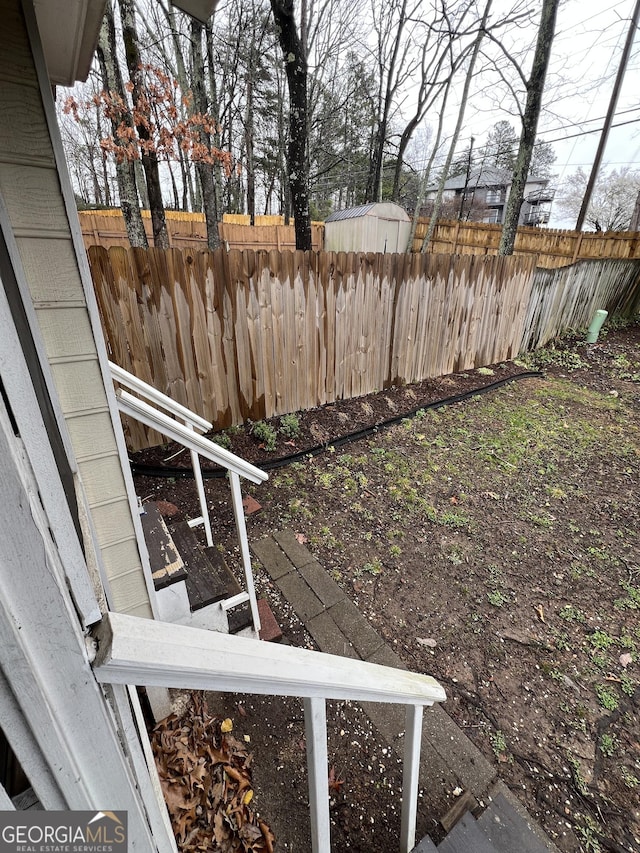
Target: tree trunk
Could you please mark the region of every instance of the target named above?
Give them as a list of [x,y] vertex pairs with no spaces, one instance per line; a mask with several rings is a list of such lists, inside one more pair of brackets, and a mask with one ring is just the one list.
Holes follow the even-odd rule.
[[[122,159],[116,158],[116,175],[121,208],[130,245],[134,247],[149,248],[139,205],[136,184],[134,163],[124,156]],[[105,90],[116,94],[126,103],[125,93],[116,54],[115,39],[115,27],[112,6],[108,3],[100,31],[97,53]],[[118,122],[114,116],[111,120],[114,141],[118,144]],[[128,113],[121,119],[132,127],[134,122]]]
[[438,112],[439,116],[437,132],[426,168],[421,178],[417,195],[410,233],[407,245],[406,252],[413,252],[413,244],[421,209],[435,159],[439,148],[443,130],[445,112],[451,85],[451,77],[446,84],[441,105]]
[[255,176],[254,153],[254,120],[253,97],[253,71],[251,66],[247,72],[245,89],[246,97],[245,124],[246,169],[247,210],[250,217],[250,224],[255,226]]
[[[220,104],[218,94],[218,88],[215,73],[217,65],[214,55],[213,34],[213,18],[211,18],[205,26],[205,38],[209,85],[209,112],[216,120],[216,128],[220,113]],[[213,164],[213,169],[216,210],[220,219],[223,209],[221,188],[223,185],[221,164],[217,159]],[[213,145],[219,149],[223,149],[220,131],[216,129],[213,136]],[[227,150],[232,151],[230,145]]]
[[527,98],[522,123],[522,129],[516,162],[514,169],[511,188],[506,208],[498,255],[513,255],[518,222],[534,147],[546,76],[555,29],[556,15],[560,0],[544,0],[531,74],[527,83]]
[[293,0],[270,0],[274,17],[279,34],[279,42],[283,53],[289,93],[289,138],[287,163],[291,202],[295,221],[296,249],[309,251],[312,247],[311,227],[309,203],[309,184],[307,98],[307,62],[295,23]]
[[[149,131],[145,124],[139,121],[136,125],[136,130],[141,143],[141,156],[147,187],[151,216],[154,245],[159,248],[169,249],[169,241],[165,218],[157,156],[152,149],[152,142]],[[118,0],[121,18],[126,59],[130,79],[133,87],[132,96],[134,107],[141,109],[143,100],[141,63],[135,19],[133,0]]]
[[639,191],[636,198],[634,209],[630,223],[629,230],[634,231],[640,230],[640,191]]
[[[220,245],[220,240],[218,226],[217,198],[212,163],[201,159],[196,162],[196,169],[200,182],[205,216],[208,248],[215,251]],[[197,113],[205,116],[208,112],[208,104],[204,82],[204,63],[202,49],[202,23],[192,18],[191,23],[192,84],[194,106]],[[211,139],[209,134],[201,125],[198,134],[200,143],[210,150],[211,146]]]
[[140,204],[143,210],[149,210],[149,201],[145,176],[143,167],[141,161],[138,159],[134,161],[134,170],[138,197],[140,200]]

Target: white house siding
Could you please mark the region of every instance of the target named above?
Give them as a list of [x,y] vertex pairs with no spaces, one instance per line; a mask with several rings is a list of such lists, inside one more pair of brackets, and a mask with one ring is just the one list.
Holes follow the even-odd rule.
[[31,296],[92,518],[112,598],[111,608],[138,616],[152,616],[112,420],[59,177],[43,101],[52,97],[48,90],[40,91],[36,66],[19,0],[6,0],[2,4],[2,34],[0,38],[0,194],[6,208]]

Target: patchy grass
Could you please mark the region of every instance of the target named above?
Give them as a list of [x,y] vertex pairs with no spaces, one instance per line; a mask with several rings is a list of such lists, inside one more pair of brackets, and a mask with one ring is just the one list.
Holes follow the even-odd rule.
[[[309,459],[295,474],[295,489],[309,511],[299,524],[316,555],[413,669],[431,672],[445,683],[451,696],[447,709],[500,768],[500,772],[563,850],[596,849],[607,836],[630,844],[640,825],[614,816],[628,813],[628,794],[640,784],[637,707],[640,589],[640,468],[638,415],[630,399],[559,376],[519,383],[449,408],[425,412],[342,452]],[[545,357],[561,371],[585,369],[583,354],[564,351]],[[264,505],[278,516],[278,482],[265,487]],[[438,638],[437,652],[425,652],[415,641],[424,634]],[[616,369],[632,370],[619,359]]]

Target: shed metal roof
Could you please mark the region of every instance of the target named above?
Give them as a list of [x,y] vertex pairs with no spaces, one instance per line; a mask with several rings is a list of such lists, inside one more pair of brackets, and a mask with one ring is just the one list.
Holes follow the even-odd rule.
[[356,218],[367,215],[375,206],[375,202],[335,212],[330,215],[326,220],[326,222],[330,222],[347,219]]
[[332,213],[324,222],[332,222],[357,218],[370,215],[374,216],[378,213],[381,219],[397,219],[401,221],[408,221],[409,217],[404,209],[398,205],[392,202],[377,202],[375,203],[370,203]]

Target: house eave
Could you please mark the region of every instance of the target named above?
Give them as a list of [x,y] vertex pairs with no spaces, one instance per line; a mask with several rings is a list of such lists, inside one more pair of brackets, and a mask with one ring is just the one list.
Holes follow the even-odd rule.
[[[33,4],[50,81],[54,84],[69,86],[78,80],[85,80],[88,76],[97,42],[100,27],[106,5],[106,0],[33,0]],[[210,17],[214,10],[217,0],[176,0],[174,5],[183,11],[204,22]]]

